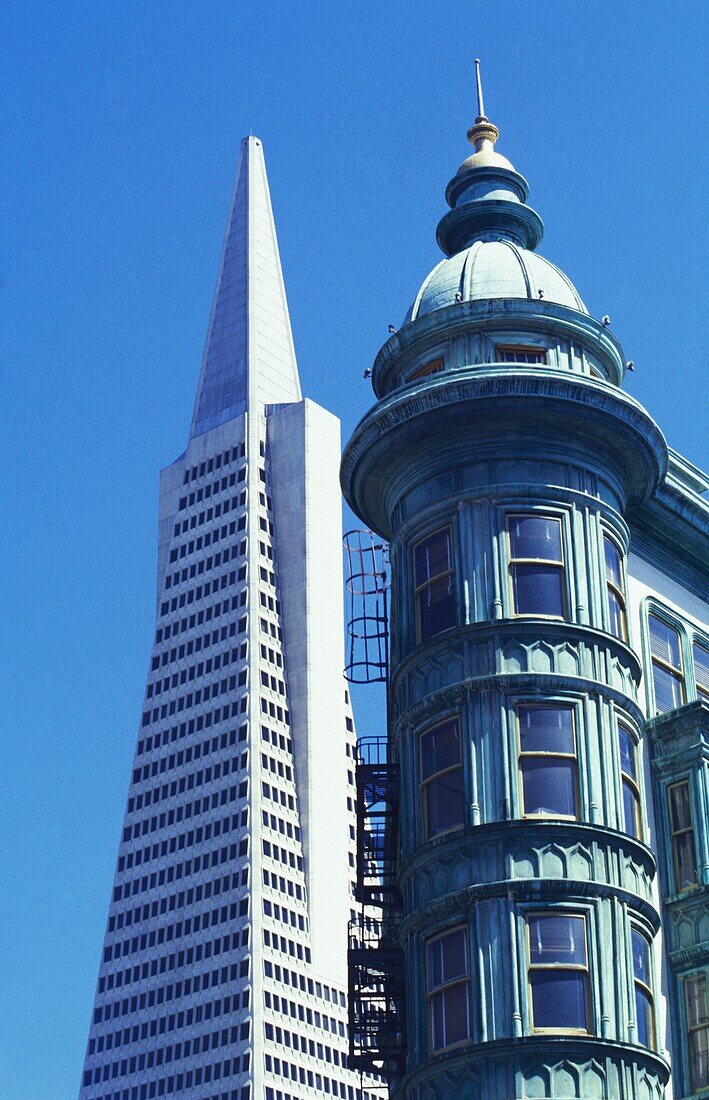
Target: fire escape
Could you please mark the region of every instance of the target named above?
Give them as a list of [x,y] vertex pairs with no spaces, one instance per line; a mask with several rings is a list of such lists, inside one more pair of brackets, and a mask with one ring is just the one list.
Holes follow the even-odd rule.
[[[402,906],[396,880],[398,833],[399,767],[388,755],[386,737],[365,737],[358,740],[356,770],[357,870],[356,899],[361,907],[356,919],[350,922],[348,952],[350,1066],[393,1082],[403,1074],[405,1054],[405,998],[403,954],[397,938]],[[353,531],[344,536],[348,563],[347,589],[349,594],[347,680],[358,683],[386,682],[388,670],[388,582],[385,547],[367,531]]]

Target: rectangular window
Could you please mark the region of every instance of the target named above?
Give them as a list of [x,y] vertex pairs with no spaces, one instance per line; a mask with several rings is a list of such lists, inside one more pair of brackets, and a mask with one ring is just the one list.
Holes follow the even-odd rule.
[[547,364],[547,352],[545,348],[536,347],[532,346],[496,345],[495,350],[495,362],[502,362],[520,363],[529,364]]
[[463,826],[464,822],[460,727],[457,719],[452,719],[424,733],[421,737],[421,763],[423,808],[426,838]]
[[562,544],[561,519],[536,515],[514,515],[508,517],[508,530],[510,545],[510,572],[512,584],[514,613],[518,615],[540,615],[561,618],[564,614],[564,562]]
[[671,785],[668,789],[670,828],[673,862],[676,888],[678,892],[695,887],[698,883],[695,849],[695,842],[691,803],[690,785],[688,779]]
[[651,952],[649,940],[638,929],[633,929],[631,933],[635,1003],[635,1013],[637,1033],[637,1042],[650,1048],[654,1048],[655,1042],[654,1002],[652,988],[651,965]]
[[695,641],[692,648],[694,664],[696,689],[698,699],[709,702],[709,649],[701,643]]
[[444,360],[441,356],[427,362],[409,375],[406,381],[409,382],[434,374],[439,373],[444,370]]
[[450,528],[445,528],[419,542],[414,549],[414,564],[416,603],[416,629],[418,642],[423,642],[455,624],[456,618],[451,537]]
[[652,663],[653,681],[656,713],[661,713],[675,709],[683,705],[685,696],[684,687],[684,677],[682,665],[680,636],[677,630],[658,617],[652,614],[648,616]]
[[548,912],[543,914],[530,915],[527,919],[529,962],[529,981],[533,1030],[589,1032],[589,978],[585,920],[583,916]]
[[457,928],[431,940],[426,943],[428,1012],[431,1048],[435,1052],[467,1040],[470,1036],[468,951],[466,928]]
[[637,753],[637,743],[634,735],[629,728],[619,723],[618,728],[623,806],[623,818],[625,831],[632,836],[641,839],[642,833],[641,804],[638,780]]
[[614,542],[605,535],[603,539],[606,584],[609,618],[609,631],[622,640],[627,640],[627,624],[625,590],[622,557]]
[[519,705],[517,711],[520,751],[519,757],[522,791],[522,808],[525,816],[549,816],[576,819],[578,815],[577,797],[578,775],[573,711],[571,707],[541,705]]
[[707,978],[705,974],[699,974],[685,980],[685,998],[691,1086],[694,1092],[709,1088],[709,999],[707,987]]

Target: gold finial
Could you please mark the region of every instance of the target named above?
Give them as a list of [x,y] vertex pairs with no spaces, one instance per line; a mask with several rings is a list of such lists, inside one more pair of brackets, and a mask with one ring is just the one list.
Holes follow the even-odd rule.
[[475,59],[478,114],[475,120],[475,124],[468,130],[467,135],[469,141],[474,145],[476,152],[487,150],[492,150],[499,136],[499,130],[490,122],[485,113],[481,79],[480,60]]

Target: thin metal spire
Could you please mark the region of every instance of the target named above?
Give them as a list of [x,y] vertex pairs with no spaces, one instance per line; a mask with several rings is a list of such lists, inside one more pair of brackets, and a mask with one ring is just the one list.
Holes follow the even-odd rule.
[[487,117],[485,113],[483,96],[481,79],[480,60],[476,58],[474,61],[476,74],[477,97],[478,107],[478,120],[484,119]]

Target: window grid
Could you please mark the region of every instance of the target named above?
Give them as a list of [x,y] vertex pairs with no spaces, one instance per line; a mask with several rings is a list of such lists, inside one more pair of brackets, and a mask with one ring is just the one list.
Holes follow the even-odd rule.
[[641,840],[643,835],[641,799],[640,790],[638,782],[638,766],[637,741],[633,732],[623,723],[618,722],[618,733],[620,758],[623,813],[623,821],[626,833]]
[[458,720],[454,718],[425,731],[420,737],[422,783],[421,787],[425,837],[428,838],[463,826],[462,764],[460,728]]
[[414,371],[407,377],[406,381],[411,382],[435,374],[442,372],[444,368],[444,361],[443,357],[438,357],[429,361]]
[[495,345],[495,361],[502,363],[507,362],[511,363],[538,364],[547,365],[547,349],[528,345]]
[[[559,619],[564,619],[566,612],[565,571],[562,524],[561,518],[537,513],[507,515],[507,526],[509,553],[509,574],[513,614],[518,615],[530,615]],[[542,544],[536,553],[529,553],[531,543]],[[543,546],[549,552],[540,552]]]
[[[522,810],[524,817],[558,817],[570,820],[578,820],[578,763],[574,711],[573,707],[538,704],[521,704],[516,707],[519,748],[519,770]],[[563,752],[561,736],[555,748],[539,748],[539,738],[532,748],[525,748],[525,729],[534,729],[534,719],[541,715],[551,718],[556,714],[559,730],[568,734],[568,750]],[[538,785],[541,771],[547,771],[556,795],[560,797],[555,807],[532,808],[532,784]],[[561,768],[566,772],[566,792],[561,778]],[[565,794],[568,808],[560,807]],[[564,732],[563,727],[565,720],[568,724]]]
[[632,928],[631,935],[636,1030],[638,1042],[650,1048],[655,1048],[655,1017],[654,998],[652,984],[651,945],[646,936],[638,929]]
[[706,974],[697,974],[689,977],[684,981],[687,1036],[691,1086],[693,1091],[709,1090],[709,999]]
[[656,713],[662,713],[682,705],[686,699],[684,674],[681,651],[681,640],[679,632],[676,628],[654,614],[648,616],[652,666],[654,695]]
[[416,614],[416,643],[423,642],[455,624],[454,575],[451,532],[450,527],[445,527],[431,534],[414,546],[414,571]]
[[694,665],[694,673],[697,698],[709,702],[709,648],[698,640],[694,640],[692,647],[692,653]]
[[[532,1030],[536,1032],[547,1032],[582,1034],[590,1034],[589,1023],[591,1012],[586,918],[584,914],[548,910],[541,913],[528,913],[526,919],[529,995]],[[547,961],[539,961],[534,954],[543,955],[542,930],[546,923],[550,927],[556,922],[557,941],[561,944],[561,950],[548,952],[552,957]],[[577,978],[575,1006],[572,998],[564,998],[564,984],[573,982]],[[566,923],[567,935],[563,942],[559,933]],[[569,954],[569,961],[558,961],[564,950]],[[574,945],[574,926],[576,930],[578,942]],[[577,950],[576,958],[571,958],[575,945]],[[578,985],[579,981],[581,986],[580,999]]]
[[624,641],[628,639],[624,567],[623,556],[614,541],[608,536],[604,534],[603,539],[607,600],[610,633]]
[[670,831],[675,884],[677,892],[695,888],[698,884],[694,828],[689,780],[686,779],[668,786]]
[[427,992],[429,1031],[429,1039],[432,1051],[436,1052],[459,1044],[470,1039],[469,988],[469,957],[466,928],[461,926],[426,941]]

